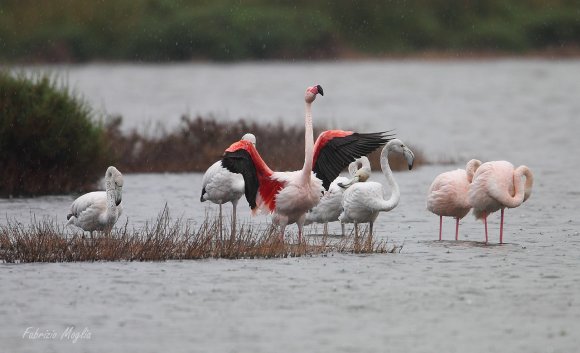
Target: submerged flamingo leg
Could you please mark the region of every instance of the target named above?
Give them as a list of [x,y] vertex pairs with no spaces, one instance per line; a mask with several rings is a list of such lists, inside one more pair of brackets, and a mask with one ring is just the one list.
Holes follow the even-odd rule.
[[504,208],[501,209],[501,214],[500,231],[500,244],[503,244],[503,233],[504,215]]
[[456,218],[456,230],[455,239],[457,242],[458,238],[459,222],[459,218]]
[[488,241],[488,235],[487,218],[487,213],[484,213],[484,218],[483,216],[485,228],[485,242],[487,245]]
[[442,239],[442,216],[440,216],[440,222],[439,237],[439,241],[443,240]]

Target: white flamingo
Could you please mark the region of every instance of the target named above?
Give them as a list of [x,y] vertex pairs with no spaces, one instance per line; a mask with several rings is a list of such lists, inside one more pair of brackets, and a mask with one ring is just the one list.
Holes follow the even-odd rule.
[[[345,189],[337,184],[341,183],[344,184],[348,183],[350,179],[339,176],[331,183],[328,189],[322,197],[319,203],[306,214],[305,226],[314,223],[324,223],[324,235],[328,235],[328,223],[338,221],[339,216],[342,211],[342,202],[343,194]],[[365,182],[370,177],[371,169],[370,162],[365,155],[353,162],[349,166],[349,174],[353,179],[358,170],[364,170],[365,174],[361,173],[357,181]],[[341,222],[342,231],[342,235],[345,236],[344,224]]]
[[356,183],[357,177],[353,178],[349,183],[340,185],[347,188],[344,193],[342,203],[343,211],[339,217],[340,223],[354,223],[355,227],[355,238],[358,238],[358,223],[369,223],[369,244],[372,238],[373,225],[380,212],[386,212],[392,210],[397,206],[400,199],[400,190],[394,178],[388,162],[388,155],[391,153],[398,153],[403,154],[407,161],[409,169],[412,169],[414,161],[414,154],[400,139],[393,139],[386,144],[381,153],[380,158],[381,168],[389,186],[392,191],[389,199],[385,201],[383,186],[381,183],[369,181],[362,183]]
[[442,223],[443,216],[454,217],[456,220],[456,229],[455,240],[458,240],[459,225],[459,221],[469,213],[471,206],[468,199],[468,191],[475,172],[481,164],[481,161],[472,158],[466,165],[465,169],[458,169],[440,174],[433,181],[429,189],[427,199],[427,209],[433,213],[440,216],[439,240],[442,240]]
[[121,204],[122,198],[123,176],[115,167],[111,166],[107,170],[105,176],[105,185],[106,191],[98,191],[85,194],[79,197],[72,203],[70,212],[67,216],[67,225],[74,225],[86,231],[90,231],[92,236],[93,231],[110,231],[122,213],[122,206]]
[[298,228],[298,241],[301,242],[303,228],[306,212],[318,203],[324,189],[328,189],[330,184],[349,163],[360,157],[369,153],[389,141],[389,137],[382,133],[361,134],[350,131],[332,130],[321,133],[314,145],[311,109],[311,105],[318,94],[323,95],[323,91],[320,85],[307,88],[305,96],[305,158],[302,170],[291,172],[274,172],[268,167],[252,144],[246,141],[240,141],[231,145],[225,152],[222,161],[222,165],[229,170],[236,173],[241,173],[244,177],[246,198],[252,210],[262,209],[273,214],[273,223],[280,226],[282,241],[286,225],[297,222]]
[[483,219],[485,226],[485,234],[486,244],[488,241],[487,220],[487,216],[491,213],[501,209],[500,238],[500,244],[503,244],[503,234],[504,212],[505,208],[514,208],[519,206],[529,198],[531,194],[533,183],[533,175],[530,169],[526,166],[522,166],[515,168],[510,162],[504,161],[493,161],[482,164],[476,171],[468,193],[468,199],[473,208],[473,213],[477,219]]
[[[241,174],[233,173],[222,167],[221,160],[217,160],[213,165],[208,168],[203,177],[202,182],[202,189],[200,202],[209,201],[219,205],[219,218],[220,238],[222,234],[222,204],[229,202],[232,203],[231,237],[235,234],[237,205],[239,200],[244,193],[244,180]],[[255,147],[256,139],[252,133],[247,133],[242,138],[242,140],[251,142]]]

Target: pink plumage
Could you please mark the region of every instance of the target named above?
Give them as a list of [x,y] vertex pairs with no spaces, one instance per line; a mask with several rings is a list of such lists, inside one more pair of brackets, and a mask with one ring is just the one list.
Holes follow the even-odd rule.
[[500,244],[503,243],[503,229],[504,209],[517,207],[527,200],[531,194],[533,183],[533,175],[529,168],[525,166],[521,166],[516,169],[510,162],[504,161],[485,162],[479,167],[474,176],[468,194],[468,199],[473,208],[473,212],[476,218],[484,220],[486,237],[486,242],[488,241],[487,226],[487,215],[501,209]]
[[456,219],[456,241],[458,238],[458,232],[459,220],[466,216],[471,208],[468,198],[468,191],[475,172],[481,164],[480,160],[472,159],[467,164],[465,170],[459,169],[443,173],[437,176],[434,180],[429,189],[427,199],[427,209],[431,212],[440,216],[440,221],[439,240],[441,240],[442,226],[442,216],[453,217]]

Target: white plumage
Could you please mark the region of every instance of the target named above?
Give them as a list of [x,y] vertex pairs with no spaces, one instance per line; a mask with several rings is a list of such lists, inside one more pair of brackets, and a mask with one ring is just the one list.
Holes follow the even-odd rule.
[[[233,207],[232,216],[231,234],[235,234],[237,203],[244,193],[245,186],[242,174],[232,173],[222,166],[221,159],[209,167],[205,173],[202,180],[202,190],[200,202],[209,201],[219,205],[219,211],[220,235],[222,226],[222,204],[231,202]],[[253,134],[249,133],[243,136],[241,140],[250,141],[255,147],[256,139]]]
[[[330,185],[328,191],[326,191],[320,200],[320,202],[306,214],[306,219],[305,224],[308,225],[314,223],[324,223],[324,235],[328,234],[328,222],[334,222],[339,220],[338,218],[342,211],[342,200],[345,189],[337,184],[347,184],[350,180],[345,177],[337,177]],[[370,162],[367,157],[363,156],[350,164],[348,169],[350,175],[354,178],[356,172],[360,169],[364,169],[369,176],[371,172]],[[341,224],[342,228],[342,235],[344,235],[344,224]],[[357,180],[361,182],[365,180]]]
[[95,231],[109,231],[116,222],[122,213],[122,195],[123,179],[122,174],[114,167],[112,166],[107,169],[105,176],[105,183],[106,191],[98,191],[85,194],[79,197],[72,203],[70,212],[67,216],[67,225],[74,225],[86,231],[92,232]]
[[356,178],[346,185],[341,185],[349,188],[344,191],[342,205],[343,211],[339,217],[341,223],[355,223],[355,236],[358,237],[358,223],[369,223],[369,236],[372,237],[373,224],[378,216],[380,212],[386,212],[395,208],[398,204],[400,197],[399,187],[394,178],[388,162],[388,154],[392,152],[404,154],[410,170],[414,161],[414,154],[402,141],[395,139],[388,142],[383,149],[380,156],[381,168],[392,190],[391,197],[387,200],[384,199],[384,192],[382,184],[376,182],[352,183],[356,182]]

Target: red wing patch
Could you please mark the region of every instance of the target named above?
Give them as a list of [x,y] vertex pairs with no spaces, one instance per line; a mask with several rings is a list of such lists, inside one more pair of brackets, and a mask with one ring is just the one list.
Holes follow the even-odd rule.
[[353,131],[333,130],[328,130],[321,133],[317,139],[314,148],[313,164],[316,164],[317,159],[320,152],[328,142],[334,138],[347,136],[353,134]]
[[277,194],[284,186],[282,183],[271,178],[273,172],[263,160],[254,146],[251,142],[242,140],[232,144],[225,152],[234,152],[238,150],[243,149],[249,153],[256,170],[257,178],[259,183],[258,190],[261,200],[257,199],[258,207],[263,208],[267,208],[269,212],[273,212],[276,206],[275,199]]

